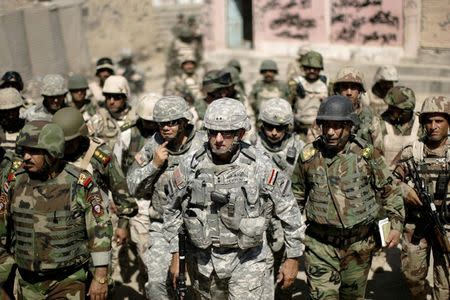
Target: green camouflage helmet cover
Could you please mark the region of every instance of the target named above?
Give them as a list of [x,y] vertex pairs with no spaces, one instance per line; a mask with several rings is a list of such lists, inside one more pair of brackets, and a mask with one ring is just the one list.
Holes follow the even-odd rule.
[[46,121],[32,121],[25,124],[25,125],[20,131],[16,141],[16,147],[26,147],[45,150],[52,156],[58,158],[62,158],[64,155],[64,132],[57,124]]
[[335,93],[338,93],[338,88],[339,83],[356,83],[360,85],[363,93],[364,91],[365,93],[364,77],[362,73],[358,70],[352,67],[347,66],[340,69],[337,74],[333,85],[333,89]]
[[414,92],[410,88],[402,86],[395,86],[389,90],[384,99],[384,102],[389,105],[405,110],[414,110],[416,100]]
[[450,98],[443,96],[429,96],[424,100],[420,114],[420,121],[422,124],[424,120],[424,117],[428,114],[435,113],[439,113],[446,114],[448,119],[449,117],[450,119]]
[[221,70],[226,73],[230,73],[231,77],[231,83],[233,84],[237,84],[242,81],[241,80],[239,74],[239,73],[236,69],[236,68],[229,66],[226,67]]
[[310,51],[303,55],[300,61],[300,63],[302,66],[315,68],[322,69],[323,69],[323,59],[322,55],[318,52],[314,51]]
[[261,72],[266,71],[276,71],[274,72],[278,73],[278,68],[276,62],[272,60],[265,60],[261,63],[259,71]]
[[20,107],[23,106],[23,99],[19,92],[14,88],[3,88],[5,89],[0,89],[0,110],[7,110]]
[[240,62],[236,59],[231,59],[227,64],[227,66],[230,66],[235,68],[240,74],[241,70],[241,66]]
[[221,70],[211,70],[205,74],[202,83],[203,89],[205,93],[210,93],[220,88],[225,88],[230,86],[233,84],[232,81],[231,74],[228,72]]
[[243,129],[247,131],[250,130],[251,126],[250,121],[246,113],[244,105],[239,101],[235,99],[229,98],[221,98],[216,100],[209,104],[206,110],[204,118],[204,128],[212,130],[222,130],[227,131]]
[[188,103],[185,100],[185,99],[179,96],[164,96],[157,101],[154,107],[153,112],[153,118],[155,122],[165,122],[172,121],[184,118],[189,121],[192,120],[193,116],[189,109]]
[[261,108],[258,118],[258,120],[274,125],[293,125],[294,121],[294,117],[293,113],[292,108],[288,101],[284,99],[280,98],[272,98],[267,101],[263,102]]
[[65,80],[64,79],[61,75],[57,74],[47,74],[43,79],[41,89],[41,95],[46,96],[57,96],[66,94],[68,91]]
[[88,89],[88,83],[86,78],[82,75],[78,74],[73,74],[75,75],[70,76],[68,80],[68,89],[71,90]]
[[318,125],[323,121],[346,121],[351,122],[355,125],[359,124],[359,120],[354,110],[353,103],[346,97],[339,95],[334,95],[325,99],[320,105],[317,116],[316,121]]
[[88,136],[88,130],[85,122],[83,117],[81,113],[77,108],[73,107],[66,107],[59,110],[53,115],[52,122],[56,124],[62,128],[64,133],[65,141],[68,141],[80,136]]

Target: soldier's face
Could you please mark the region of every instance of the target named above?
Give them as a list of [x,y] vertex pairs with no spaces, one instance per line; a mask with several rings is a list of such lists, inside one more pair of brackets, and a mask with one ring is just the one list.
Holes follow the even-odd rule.
[[104,93],[104,94],[106,101],[106,107],[110,112],[114,113],[118,112],[122,109],[123,109],[125,105],[125,101],[126,97],[124,95],[120,94],[112,94]]
[[45,157],[46,153],[45,151],[41,149],[36,149],[27,147],[23,147],[23,157],[24,163],[23,168],[29,172],[32,173],[38,173],[44,170],[45,166]]
[[101,85],[103,85],[107,78],[112,75],[112,72],[108,69],[100,69],[96,74],[100,81]]
[[360,85],[356,83],[350,82],[345,82],[343,83],[339,83],[338,87],[338,91],[340,95],[344,96],[351,100],[354,105],[359,99],[360,93]]
[[263,76],[264,82],[269,83],[273,82],[275,80],[275,76],[277,73],[276,71],[272,70],[263,70],[265,71],[261,71],[261,73]]
[[212,152],[217,155],[221,156],[225,155],[226,156],[233,152],[234,148],[234,143],[239,141],[242,137],[239,131],[235,130],[231,131],[226,131],[208,130],[208,135],[210,147]]
[[51,96],[44,96],[44,100],[47,104],[47,108],[53,113],[61,109],[64,103],[66,95],[64,93],[63,95]]
[[80,102],[84,101],[86,97],[87,91],[86,89],[76,89],[74,90],[70,90],[71,98],[72,96],[72,101],[76,102]]
[[312,82],[316,81],[319,77],[319,76],[321,69],[317,68],[310,67],[304,66],[303,65],[303,69],[305,74],[305,79]]
[[325,139],[324,139],[326,147],[330,149],[339,150],[345,145],[349,138],[352,126],[351,123],[339,121],[323,121],[321,126],[322,128],[322,134]]
[[448,136],[449,124],[447,119],[443,116],[439,114],[432,114],[424,120],[424,125],[426,133],[428,140],[435,142],[437,142],[441,141]]
[[3,125],[9,125],[18,121],[19,120],[20,112],[20,108],[22,107],[16,107],[18,108],[14,108],[6,110],[0,110],[0,123]]
[[274,125],[266,123],[263,123],[263,132],[269,141],[274,144],[279,142],[282,141],[286,134],[287,129],[287,125]]
[[188,61],[183,63],[182,68],[185,73],[189,75],[193,74],[195,70],[195,63],[191,61]]
[[158,123],[159,131],[164,140],[169,142],[176,139],[183,129],[182,122],[180,119],[179,120],[175,120],[166,122],[162,122]]

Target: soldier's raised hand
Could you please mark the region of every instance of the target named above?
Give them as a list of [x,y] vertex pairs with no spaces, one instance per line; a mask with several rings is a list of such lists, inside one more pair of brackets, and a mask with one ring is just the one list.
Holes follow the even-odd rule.
[[165,161],[168,159],[169,153],[167,147],[168,141],[166,141],[159,146],[158,146],[154,153],[152,163],[155,167],[160,168],[164,165]]

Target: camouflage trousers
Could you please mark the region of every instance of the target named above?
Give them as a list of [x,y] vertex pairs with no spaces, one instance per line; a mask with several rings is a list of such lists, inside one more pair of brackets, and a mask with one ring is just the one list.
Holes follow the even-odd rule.
[[[415,224],[406,224],[404,231],[404,238],[402,241],[402,267],[406,282],[411,295],[411,299],[426,299],[427,297],[426,279],[430,262],[430,253],[432,250],[434,263],[433,266],[433,280],[434,286],[433,291],[433,299],[439,300],[450,299],[450,291],[449,293],[450,279],[449,263],[443,253],[434,247],[431,247],[430,242],[426,238],[422,238],[417,245],[411,243],[411,238],[415,228]],[[450,238],[450,225],[446,225],[447,238]]]
[[14,258],[10,255],[6,254],[2,254],[0,258],[0,286],[1,288],[6,281],[7,281],[11,271],[15,263]]
[[[195,253],[188,253],[187,259],[189,276],[197,299],[206,300],[241,300],[239,299],[253,300],[262,299],[269,300],[274,298],[266,298],[264,291],[268,276],[267,264],[265,260],[245,260],[237,265],[237,267],[231,272],[231,277],[223,278],[219,278],[215,271],[208,277],[200,273],[197,268],[198,264]],[[197,250],[201,252],[206,250]],[[270,283],[273,285],[273,281]]]
[[144,255],[143,260],[147,268],[148,280],[146,284],[146,293],[148,299],[173,299],[173,291],[170,278],[169,269],[171,262],[172,255],[170,252],[170,245],[161,233],[156,231],[150,231],[150,245]]
[[285,247],[281,247],[283,248],[278,251],[274,252],[272,251],[268,251],[268,256],[266,260],[267,269],[265,282],[264,287],[264,295],[263,299],[278,299],[283,300],[292,298],[293,290],[292,286],[286,289],[281,289],[280,285],[275,285],[277,276],[281,267],[281,266],[285,259]]
[[150,222],[149,220],[149,216],[144,214],[139,213],[130,219],[130,238],[132,243],[136,246],[137,254],[138,268],[139,266],[138,282],[140,290],[144,290],[144,285],[147,281],[147,274],[146,267],[144,261],[144,255],[145,251],[147,251],[149,243],[149,226]]
[[24,280],[19,271],[17,272],[18,284],[18,299],[29,300],[27,299],[38,300],[65,299],[72,300],[85,299],[85,295],[87,292],[86,280],[87,282],[87,270],[81,269],[66,277],[59,280],[49,280],[33,283]]
[[345,248],[337,248],[331,245],[323,243],[310,236],[306,235],[304,242],[306,247],[305,252],[305,266],[308,283],[308,291],[310,299],[350,299],[348,300],[364,299],[368,275],[370,268],[373,255],[377,249],[373,235],[364,240],[356,242]]

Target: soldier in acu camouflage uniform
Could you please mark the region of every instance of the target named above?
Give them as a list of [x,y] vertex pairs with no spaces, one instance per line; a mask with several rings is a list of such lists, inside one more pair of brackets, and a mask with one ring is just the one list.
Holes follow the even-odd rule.
[[88,121],[92,116],[96,114],[98,107],[88,98],[86,98],[87,94],[87,90],[89,89],[88,83],[85,77],[79,74],[75,74],[70,76],[68,80],[68,87],[71,98],[70,104],[81,112],[85,121]]
[[260,69],[260,73],[263,77],[263,79],[258,81],[254,84],[250,93],[249,100],[256,115],[258,115],[262,103],[272,98],[278,98],[289,99],[289,88],[286,82],[274,79],[278,72],[278,68],[276,63],[272,60],[264,60],[261,64]]
[[280,285],[284,288],[290,287],[297,274],[298,268],[298,258],[304,249],[300,239],[304,229],[304,224],[290,188],[290,180],[280,171],[272,165],[269,157],[241,140],[245,132],[251,127],[243,104],[234,99],[222,98],[213,102],[208,106],[205,117],[205,127],[208,133],[208,141],[193,154],[183,160],[173,173],[168,188],[169,201],[164,210],[164,236],[170,244],[170,252],[173,253],[171,271],[174,281],[178,274],[178,240],[177,235],[184,222],[190,247],[187,251],[190,276],[195,291],[201,299],[262,299],[267,277],[267,268],[266,259],[270,251],[265,234],[270,219],[273,215],[282,220],[287,257],[277,277]]
[[425,135],[422,139],[418,138],[402,150],[400,162],[394,170],[394,175],[400,179],[404,195],[404,199],[407,209],[406,223],[404,233],[402,257],[403,272],[406,282],[411,294],[411,299],[427,299],[426,279],[430,262],[430,252],[433,252],[433,299],[443,300],[450,299],[450,278],[449,269],[450,262],[445,256],[435,239],[433,230],[425,225],[429,221],[421,219],[420,212],[423,204],[419,198],[416,190],[408,184],[411,175],[406,163],[415,163],[420,176],[428,190],[431,196],[441,221],[444,226],[447,236],[450,242],[450,211],[449,178],[448,172],[450,165],[450,142],[448,138],[448,133],[450,121],[450,98],[442,96],[426,97],[420,115],[420,122],[424,129]]
[[149,299],[168,299],[172,292],[170,282],[167,277],[171,258],[169,244],[165,239],[162,231],[163,223],[163,208],[167,201],[165,188],[174,170],[182,161],[186,160],[187,154],[198,149],[204,140],[200,134],[195,132],[194,126],[188,123],[193,117],[188,110],[188,104],[183,98],[175,96],[165,96],[156,102],[153,112],[154,121],[158,123],[159,131],[145,145],[135,157],[135,161],[128,172],[128,184],[131,192],[136,196],[151,200],[149,212],[150,222],[150,246],[144,257],[148,272],[148,282],[146,286],[147,295]]
[[384,99],[388,92],[394,85],[399,79],[397,69],[393,66],[389,65],[385,65],[378,68],[375,74],[374,79],[374,83],[368,94],[370,105],[376,115],[378,115],[385,111],[387,107],[386,102],[385,104]]
[[323,59],[321,54],[314,51],[310,51],[302,57],[300,63],[305,74],[295,77],[289,81],[289,86],[291,90],[292,103],[294,108],[295,130],[300,133],[306,135],[308,129],[313,123],[321,102],[324,98],[328,96],[328,90],[326,81],[326,77],[320,75],[320,71],[323,70]]
[[[2,186],[0,198],[4,204],[8,206],[15,238],[14,253],[18,269],[18,289],[19,299],[84,299],[86,291],[94,299],[107,299],[107,269],[111,244],[112,229],[108,213],[97,185],[89,173],[63,161],[64,149],[64,134],[61,128],[55,124],[44,121],[32,121],[24,126],[17,139],[18,153],[22,154],[23,164],[13,164],[7,172],[6,179]],[[87,272],[90,265],[94,267],[93,279],[89,286],[87,279]]]
[[12,151],[15,149],[15,145],[16,139],[20,130],[25,125],[25,120],[20,117],[20,113],[23,109],[24,104],[23,99],[17,90],[13,88],[5,88],[0,90],[0,122],[1,126],[0,133],[0,144],[3,149]]
[[108,146],[112,149],[120,131],[125,130],[131,126],[135,120],[135,115],[128,103],[128,99],[130,98],[130,89],[127,81],[125,77],[118,75],[112,75],[107,78],[103,87],[103,93],[105,97],[105,107],[100,108],[95,116],[91,117],[87,124],[90,134],[95,136],[104,140]]
[[32,106],[25,110],[21,116],[24,119],[28,122],[34,120],[41,120],[50,121],[54,113],[60,109],[66,106],[66,95],[68,91],[67,86],[65,80],[61,75],[57,74],[49,74],[44,77],[42,81],[41,92],[43,99],[41,103]]
[[380,202],[386,211],[392,227],[386,241],[389,248],[396,247],[399,241],[404,219],[404,209],[400,191],[392,182],[390,174],[380,153],[371,145],[359,138],[351,135],[351,129],[358,121],[351,102],[344,96],[331,96],[322,103],[318,111],[317,122],[322,128],[321,138],[311,144],[307,144],[303,149],[293,175],[292,183],[294,194],[305,212],[309,224],[304,242],[306,247],[305,256],[306,272],[308,279],[309,295],[311,299],[364,299],[366,285],[373,254],[377,249],[374,236]]
[[414,112],[416,99],[413,91],[409,88],[402,86],[397,86],[388,91],[384,100],[388,107],[386,111],[381,114],[381,126],[383,134],[384,154],[386,162],[391,170],[395,167],[396,161],[396,156],[402,148],[416,140],[420,131],[420,124],[419,119]]

